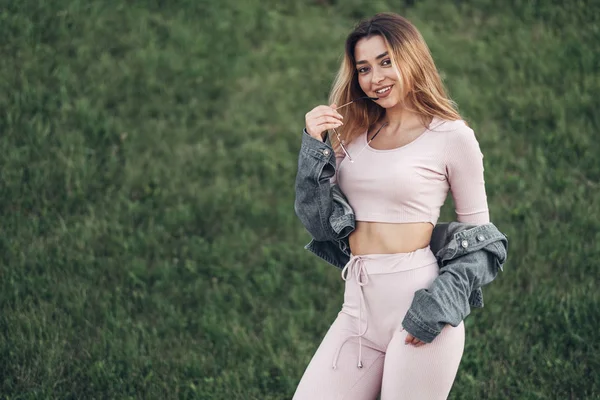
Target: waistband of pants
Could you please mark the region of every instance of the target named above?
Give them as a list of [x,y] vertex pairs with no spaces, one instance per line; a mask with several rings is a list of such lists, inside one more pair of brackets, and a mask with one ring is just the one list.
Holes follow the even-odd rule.
[[355,263],[356,259],[360,259],[363,263],[369,274],[385,274],[411,270],[427,266],[437,262],[436,258],[429,246],[410,252],[402,253],[376,254],[351,255],[350,259],[347,263]]
[[[363,287],[369,285],[369,275],[397,273],[398,272],[413,270],[433,264],[437,265],[437,259],[431,250],[428,246],[412,252],[404,253],[380,254],[352,255],[350,259],[341,272],[341,276],[344,281],[355,280],[360,300],[359,304],[358,334],[354,335],[350,335],[343,341],[335,352],[332,366],[333,370],[337,368],[337,361],[341,350],[345,343],[351,338],[358,338],[359,350],[357,364],[358,369],[363,367],[362,358],[362,339],[368,328],[368,311],[366,308]],[[365,322],[363,329],[363,308],[365,308],[364,316]]]

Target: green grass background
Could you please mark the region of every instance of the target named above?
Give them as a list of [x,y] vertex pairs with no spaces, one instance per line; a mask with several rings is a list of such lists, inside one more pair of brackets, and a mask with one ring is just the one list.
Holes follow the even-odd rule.
[[[465,319],[468,340],[451,399],[600,399],[600,306],[598,263],[600,259],[600,3],[590,0],[549,1],[437,0],[397,1],[189,0],[165,1],[0,0],[0,399],[290,399],[311,356],[341,306],[343,286],[337,270],[302,249],[309,238],[293,211],[293,186],[304,113],[325,101],[348,33],[357,19],[381,11],[397,11],[415,22],[427,41],[450,93],[476,133],[485,156],[486,180],[492,220],[510,238],[509,259],[501,276],[485,290],[486,306]],[[452,220],[452,206],[445,206],[441,220]]]

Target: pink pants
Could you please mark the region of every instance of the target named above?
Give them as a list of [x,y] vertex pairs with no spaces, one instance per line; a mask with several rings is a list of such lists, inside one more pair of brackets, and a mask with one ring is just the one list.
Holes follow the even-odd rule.
[[381,392],[381,400],[409,399],[426,400],[446,399],[456,376],[464,348],[465,330],[462,322],[456,327],[447,325],[433,341],[420,347],[404,344],[407,333],[400,324],[412,301],[415,291],[429,286],[439,273],[437,261],[428,247],[410,253],[378,254],[352,256],[342,273],[345,283],[344,304],[307,368],[296,390],[293,400],[349,400],[376,399]]

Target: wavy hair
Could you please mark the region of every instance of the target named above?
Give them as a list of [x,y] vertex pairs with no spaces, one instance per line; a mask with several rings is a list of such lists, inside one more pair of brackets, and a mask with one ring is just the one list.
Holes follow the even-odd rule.
[[[356,68],[355,47],[360,39],[378,35],[382,37],[387,47],[392,64],[399,78],[398,85],[401,93],[407,93],[407,100],[422,118],[423,122],[434,116],[448,120],[457,120],[462,119],[455,104],[447,95],[427,45],[422,36],[414,25],[402,16],[392,13],[379,13],[370,18],[360,21],[348,36],[345,43],[345,53],[340,67],[335,78],[329,98],[329,103],[341,105],[359,97],[366,95],[360,87]],[[382,119],[386,110],[370,100],[354,102],[345,110],[344,125],[337,129],[345,143],[349,143],[356,137]],[[339,145],[336,135],[330,135],[335,149]]]

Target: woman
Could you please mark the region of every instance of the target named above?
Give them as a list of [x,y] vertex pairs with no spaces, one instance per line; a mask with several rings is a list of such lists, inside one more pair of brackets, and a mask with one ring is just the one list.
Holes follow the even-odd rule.
[[354,211],[357,225],[348,238],[352,255],[342,273],[345,282],[344,304],[306,370],[293,399],[374,399],[381,392],[381,399],[446,399],[456,375],[463,351],[465,334],[463,322],[455,326],[446,325],[432,343],[426,343],[408,333],[401,324],[416,291],[430,286],[439,273],[437,261],[429,246],[432,232],[449,189],[453,196],[458,221],[474,225],[490,223],[484,182],[482,154],[473,132],[463,121],[446,94],[426,44],[416,28],[407,20],[396,14],[382,13],[359,23],[346,40],[345,55],[330,97],[331,106],[320,105],[307,113],[305,135],[322,142],[329,131],[338,165],[330,182],[338,184]]

